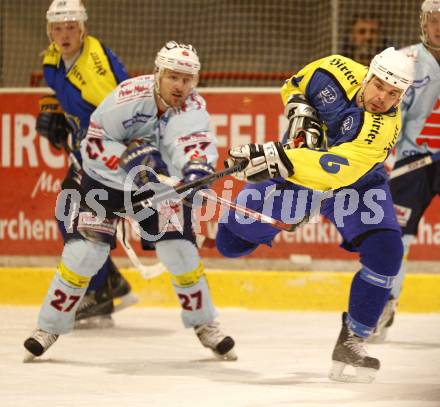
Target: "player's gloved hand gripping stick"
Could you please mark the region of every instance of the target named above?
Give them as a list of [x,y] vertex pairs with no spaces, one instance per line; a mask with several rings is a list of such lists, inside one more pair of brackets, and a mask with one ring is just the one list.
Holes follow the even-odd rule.
[[164,191],[160,192],[151,198],[133,203],[133,209],[139,208],[156,207],[159,203],[169,199],[184,199],[187,193],[194,189],[197,189],[204,186],[209,185],[215,181],[227,176],[243,170],[248,165],[248,160],[244,159],[238,161],[231,167],[215,172],[191,182],[183,184],[178,184],[174,187],[166,180],[168,177],[164,178],[159,175],[158,178],[169,187]]

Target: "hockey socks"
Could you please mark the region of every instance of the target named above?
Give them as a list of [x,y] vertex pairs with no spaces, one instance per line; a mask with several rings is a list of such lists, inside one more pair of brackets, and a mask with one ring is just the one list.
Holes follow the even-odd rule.
[[394,278],[397,274],[399,270],[403,253],[403,248],[400,233],[390,230],[380,230],[375,233],[370,235],[363,240],[359,247],[360,259],[362,266],[361,270],[354,276],[351,287],[349,306],[349,321],[347,321],[350,329],[357,335],[362,337],[366,337],[370,335],[376,325],[384,307],[389,297]]

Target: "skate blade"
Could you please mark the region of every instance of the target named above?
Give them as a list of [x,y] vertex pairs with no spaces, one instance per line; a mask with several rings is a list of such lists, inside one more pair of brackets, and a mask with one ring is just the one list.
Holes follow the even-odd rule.
[[347,374],[344,374],[344,370],[348,365],[342,362],[334,361],[328,376],[330,380],[338,381],[342,382],[359,383],[363,383],[368,384],[373,382],[375,378],[377,371],[376,369],[360,367],[354,367],[356,374],[351,375]]
[[129,293],[123,296],[116,298],[115,297],[113,301],[114,303],[114,308],[113,312],[118,312],[135,304],[139,301],[139,298],[134,294],[130,292]]
[[106,329],[114,327],[114,322],[110,315],[103,316],[95,316],[75,321],[74,329]]
[[226,353],[222,355],[214,351],[212,351],[215,356],[218,360],[227,361],[236,361],[238,358],[234,350],[232,349]]

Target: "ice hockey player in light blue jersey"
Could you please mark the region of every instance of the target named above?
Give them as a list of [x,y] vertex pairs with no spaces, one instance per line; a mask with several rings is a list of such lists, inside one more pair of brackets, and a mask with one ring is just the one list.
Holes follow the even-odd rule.
[[[207,162],[213,167],[216,163],[218,156],[215,138],[209,129],[209,116],[207,112],[204,100],[194,89],[185,101],[181,98],[185,93],[173,93],[170,89],[168,97],[174,99],[176,104],[182,104],[181,108],[171,107],[162,112],[156,102],[156,96],[154,92],[155,82],[155,75],[146,75],[130,79],[124,82],[109,95],[92,115],[90,129],[86,139],[82,144],[82,154],[84,158],[84,170],[96,180],[113,188],[123,190],[127,175],[126,170],[120,166],[110,170],[113,161],[118,162],[131,140],[141,140],[159,149],[162,159],[167,166],[168,173],[172,176],[181,177],[183,167],[192,160]],[[167,77],[163,79],[173,81],[176,79]],[[189,77],[184,80],[194,80]]]
[[[146,197],[151,196],[151,184],[157,183],[159,176],[175,176],[187,183],[212,173],[218,157],[215,136],[209,131],[209,118],[203,98],[196,91],[200,62],[194,47],[170,41],[157,54],[154,75],[140,76],[121,83],[100,105],[92,115],[87,135],[81,144],[84,173],[82,185],[84,192],[98,191],[95,198],[105,209],[104,217],[87,207],[81,207],[75,226],[76,237],[65,244],[62,259],[41,310],[37,329],[24,343],[27,353],[26,360],[42,355],[60,335],[70,332],[78,299],[84,294],[90,279],[102,265],[115,239],[116,213],[123,207],[127,196],[135,200],[137,191]],[[234,340],[220,331],[203,267],[197,249],[191,224],[191,209],[175,202],[167,206],[159,206],[144,219],[139,220],[145,250],[154,247],[159,258],[171,274],[174,289],[182,307],[182,317],[185,328],[193,327],[202,345],[212,350],[219,359],[235,360]]]
[[[396,148],[396,156],[395,169],[440,151],[440,41],[439,37],[440,27],[440,0],[425,0],[422,4],[420,17],[422,42],[408,47],[402,50],[415,58],[415,81],[405,96],[402,105],[402,129]],[[416,234],[420,220],[433,199],[440,194],[440,162],[429,165],[390,180],[390,187],[398,221],[402,229],[404,249],[404,259],[391,291],[390,298],[384,310],[374,333],[369,339],[373,342],[384,342],[387,332],[393,322],[398,299],[401,293],[410,246]]]

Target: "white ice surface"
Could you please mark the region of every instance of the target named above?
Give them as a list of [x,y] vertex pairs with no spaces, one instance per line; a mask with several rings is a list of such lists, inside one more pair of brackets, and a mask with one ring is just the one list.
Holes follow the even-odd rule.
[[382,367],[373,384],[352,384],[331,382],[327,377],[332,349],[340,328],[340,315],[335,313],[267,312],[222,309],[220,319],[223,331],[235,337],[238,362],[219,362],[212,357],[209,351],[201,346],[192,330],[182,328],[177,308],[171,310],[142,308],[128,309],[115,315],[117,327],[105,330],[76,331],[72,334],[61,337],[37,363],[22,364],[23,349],[22,342],[34,327],[39,308],[29,307],[0,307],[0,407],[59,407],[63,406],[120,407],[130,406],[247,407],[322,407],[440,407],[440,314],[398,314],[387,344],[368,346],[369,354],[381,359]]

